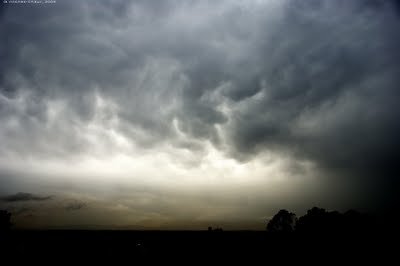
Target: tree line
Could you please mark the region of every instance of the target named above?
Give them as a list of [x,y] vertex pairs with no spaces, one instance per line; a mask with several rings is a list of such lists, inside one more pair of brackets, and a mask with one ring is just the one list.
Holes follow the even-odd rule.
[[285,209],[278,211],[268,223],[266,228],[269,233],[274,234],[287,234],[296,233],[303,234],[301,233],[310,234],[341,234],[339,233],[352,234],[361,233],[375,229],[374,219],[366,214],[362,214],[354,210],[350,210],[344,213],[341,213],[337,211],[328,211],[322,208],[314,207],[309,209],[305,215],[298,218],[295,214]]

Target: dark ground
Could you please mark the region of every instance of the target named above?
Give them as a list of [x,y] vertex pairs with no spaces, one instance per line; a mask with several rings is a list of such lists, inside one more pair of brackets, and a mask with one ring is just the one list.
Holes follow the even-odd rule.
[[293,263],[312,263],[321,264],[338,263],[343,264],[352,263],[374,262],[380,265],[395,258],[398,251],[395,237],[386,233],[379,234],[375,233],[358,235],[344,235],[340,234],[322,235],[301,235],[297,234],[275,235],[262,231],[144,231],[78,231],[68,230],[34,231],[12,230],[0,234],[1,242],[1,259],[5,261],[17,263],[48,263],[54,265],[65,263],[97,263],[139,265],[155,262],[192,264],[217,262],[225,264],[234,262],[246,265],[270,264],[268,262]]

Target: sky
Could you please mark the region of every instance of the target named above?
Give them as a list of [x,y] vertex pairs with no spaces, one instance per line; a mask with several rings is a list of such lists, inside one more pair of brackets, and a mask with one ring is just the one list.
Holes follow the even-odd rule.
[[52,229],[205,229],[209,226],[231,229],[264,229],[268,220],[280,209],[287,209],[300,215],[313,206],[342,211],[354,209],[370,213],[389,213],[398,203],[399,187],[397,162],[400,157],[400,87],[400,6],[396,0],[303,0],[163,0],[113,0],[58,0],[53,4],[0,3],[0,209],[10,210],[15,228]]

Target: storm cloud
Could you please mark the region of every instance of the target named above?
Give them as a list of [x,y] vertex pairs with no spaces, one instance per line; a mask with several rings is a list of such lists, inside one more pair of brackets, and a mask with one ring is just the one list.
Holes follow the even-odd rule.
[[51,196],[40,196],[28,193],[18,192],[18,193],[1,197],[0,198],[1,201],[10,202],[29,201],[41,201],[48,200],[52,198]]
[[82,202],[71,202],[64,206],[65,210],[70,211],[74,211],[81,210],[81,209],[86,207],[86,204]]
[[[2,5],[0,13],[0,34],[2,41],[0,52],[0,171],[13,171],[36,160],[50,174],[54,166],[42,165],[42,161],[79,161],[83,158],[103,159],[110,155],[131,157],[146,156],[146,162],[159,159],[187,170],[203,168],[213,151],[225,160],[239,165],[263,162],[268,165],[273,158],[286,161],[280,169],[290,176],[317,175],[327,187],[336,191],[335,183],[346,182],[355,199],[361,198],[378,209],[397,200],[398,174],[396,163],[399,158],[400,113],[398,107],[400,76],[400,40],[399,9],[396,1],[363,0],[349,1],[252,0],[248,1],[137,1],[59,1],[52,5]],[[304,165],[314,167],[311,175]],[[294,177],[286,182],[299,182]],[[144,182],[151,177],[143,176]]]

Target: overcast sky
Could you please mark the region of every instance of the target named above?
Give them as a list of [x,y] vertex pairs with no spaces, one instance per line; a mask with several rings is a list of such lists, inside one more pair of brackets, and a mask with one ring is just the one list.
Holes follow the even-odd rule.
[[230,229],[263,229],[270,218],[282,207],[301,215],[312,205],[342,211],[352,208],[371,213],[386,212],[397,202],[400,148],[400,62],[400,9],[396,1],[366,0],[229,0],[223,1],[178,0],[148,1],[57,0],[54,4],[0,4],[0,208],[11,210],[16,228],[113,228],[152,229],[204,229],[211,225]]

